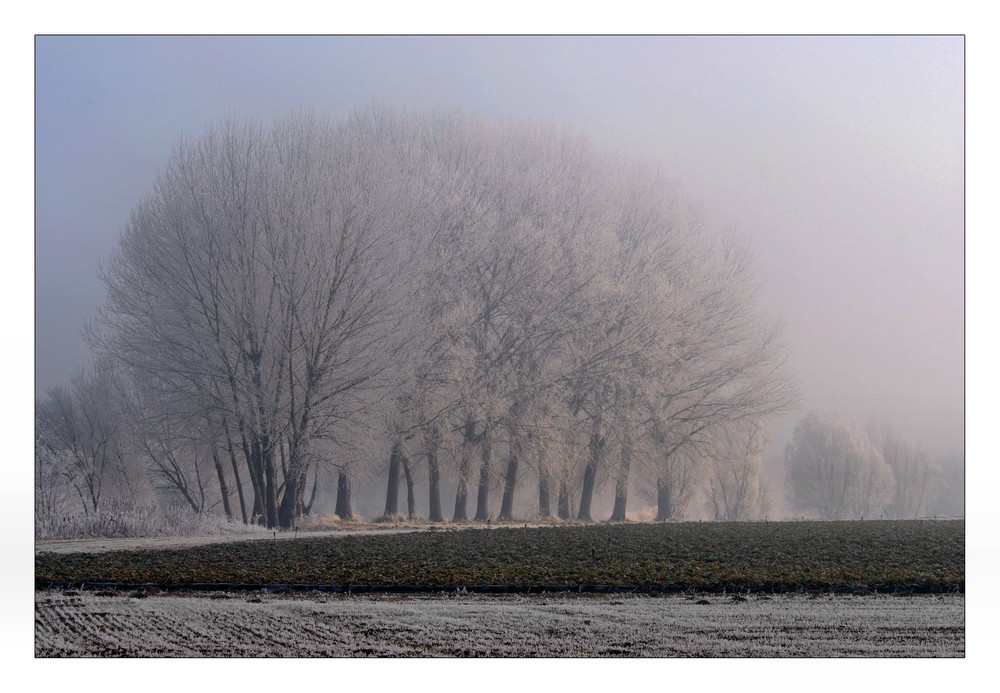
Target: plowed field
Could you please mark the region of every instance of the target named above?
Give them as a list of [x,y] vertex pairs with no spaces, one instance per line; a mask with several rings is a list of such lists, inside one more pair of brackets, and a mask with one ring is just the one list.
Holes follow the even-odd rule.
[[643,595],[523,596],[442,595],[433,597],[234,594],[220,593],[213,597],[175,594],[102,596],[89,592],[36,592],[35,655],[42,657],[110,656],[115,657],[436,657],[490,656],[495,657],[959,657],[965,654],[964,597],[958,595],[888,596],[818,595],[752,596],[744,602],[720,595],[651,597]]

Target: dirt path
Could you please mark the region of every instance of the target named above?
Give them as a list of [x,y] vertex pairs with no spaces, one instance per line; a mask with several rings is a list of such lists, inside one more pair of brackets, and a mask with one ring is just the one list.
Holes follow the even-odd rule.
[[825,596],[786,595],[735,601],[730,597],[610,595],[508,596],[457,595],[443,596],[281,596],[272,594],[156,595],[37,591],[35,595],[35,655],[40,657],[113,656],[192,657],[382,656],[601,657],[634,656],[657,657],[962,657],[965,652],[965,596]]

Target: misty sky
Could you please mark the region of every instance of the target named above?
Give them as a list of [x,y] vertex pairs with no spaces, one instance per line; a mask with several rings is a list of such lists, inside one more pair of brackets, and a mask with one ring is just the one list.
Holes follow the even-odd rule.
[[789,351],[804,394],[802,406],[773,428],[781,448],[795,422],[810,408],[831,409],[865,422],[872,414],[886,417],[903,434],[935,455],[958,452],[963,440],[964,238],[964,40],[960,37],[360,37],[353,38],[129,37],[40,37],[35,40],[35,318],[36,396],[73,375],[89,358],[79,332],[104,298],[97,267],[113,251],[119,229],[180,136],[198,137],[208,122],[232,113],[271,117],[302,106],[336,118],[376,100],[398,108],[425,111],[461,108],[492,118],[556,120],[588,134],[595,142],[653,159],[703,209],[714,228],[735,228],[753,240],[758,252],[763,305],[786,318]]

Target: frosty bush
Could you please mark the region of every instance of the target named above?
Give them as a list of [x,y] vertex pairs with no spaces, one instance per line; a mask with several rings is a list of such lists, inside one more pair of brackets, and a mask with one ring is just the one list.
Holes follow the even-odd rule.
[[100,511],[88,514],[81,513],[43,516],[36,515],[35,534],[36,539],[72,539],[90,537],[113,538],[131,538],[161,536],[183,536],[210,535],[236,532],[249,533],[256,531],[256,527],[226,520],[223,516],[210,513],[196,513],[184,507],[162,508],[155,503],[143,504],[128,501],[108,499]]

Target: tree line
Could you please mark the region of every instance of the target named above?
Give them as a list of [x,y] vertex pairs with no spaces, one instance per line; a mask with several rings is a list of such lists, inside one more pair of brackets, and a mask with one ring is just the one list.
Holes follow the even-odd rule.
[[[319,487],[331,479],[336,485],[336,515],[352,518],[351,484],[386,483],[385,515],[395,515],[404,482],[412,515],[415,476],[426,479],[430,520],[511,519],[518,492],[538,515],[592,520],[595,492],[609,484],[615,489],[611,520],[625,519],[630,495],[640,492],[657,505],[657,519],[684,517],[695,494],[705,494],[720,519],[745,519],[760,511],[762,498],[760,459],[766,421],[791,407],[798,397],[781,340],[782,323],[758,308],[752,248],[735,236],[715,233],[654,167],[593,146],[585,137],[555,125],[487,120],[463,113],[417,115],[372,106],[338,122],[295,112],[270,125],[233,118],[214,124],[198,140],[181,140],[121,230],[117,250],[101,269],[108,299],[86,334],[95,353],[92,366],[36,403],[36,511],[99,513],[106,482],[135,494],[144,484],[200,513],[219,508],[229,518],[287,528],[313,509]],[[453,500],[442,497],[444,481],[455,488]]]

